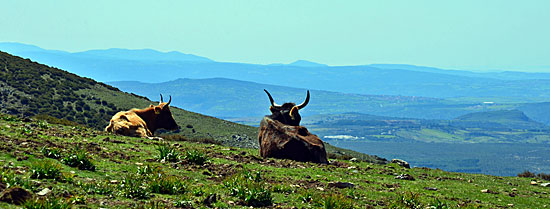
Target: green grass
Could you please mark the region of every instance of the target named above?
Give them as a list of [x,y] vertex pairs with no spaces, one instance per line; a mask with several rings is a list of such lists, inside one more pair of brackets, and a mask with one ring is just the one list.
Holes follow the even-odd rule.
[[[35,194],[45,188],[51,188],[52,192],[45,197],[50,200],[65,203],[63,195],[64,191],[71,195],[70,202],[74,208],[159,208],[179,206],[198,208],[208,207],[205,201],[210,196],[216,195],[216,201],[211,203],[212,208],[243,208],[251,206],[269,205],[282,208],[389,208],[393,205],[398,208],[419,206],[437,208],[474,208],[478,206],[485,208],[502,208],[512,204],[517,208],[542,208],[550,205],[550,189],[529,184],[534,178],[506,177],[447,172],[442,170],[421,168],[404,169],[394,164],[380,165],[362,161],[354,162],[344,159],[331,158],[331,165],[307,163],[276,159],[262,159],[256,149],[229,147],[222,145],[180,141],[170,141],[160,142],[146,139],[109,135],[91,129],[49,124],[47,129],[29,126],[33,134],[15,131],[32,123],[18,120],[0,120],[0,167],[1,181],[13,186],[19,186]],[[69,153],[75,147],[79,147],[92,157],[96,171],[82,170],[62,164],[60,159],[51,159],[43,155],[42,149],[44,145],[51,150],[55,149],[62,153]],[[203,164],[187,163],[183,161],[159,163],[157,146],[165,143],[179,153],[194,151],[205,154],[209,161]],[[343,189],[330,187],[329,182],[352,182],[356,187]],[[45,171],[41,175],[57,176],[59,178],[31,178],[33,169]],[[415,182],[395,179],[397,174],[408,174],[415,177]],[[17,206],[0,202],[0,208],[16,208]],[[37,168],[37,164],[45,162],[48,168]],[[498,193],[481,193],[484,188]],[[436,187],[437,191],[426,190],[425,187]],[[541,179],[535,179],[541,183],[548,181]],[[50,166],[55,172],[47,171]]]
[[32,169],[30,178],[35,179],[53,179],[62,180],[61,166],[56,162],[54,161],[47,160],[40,162],[36,161],[31,165],[31,169]]

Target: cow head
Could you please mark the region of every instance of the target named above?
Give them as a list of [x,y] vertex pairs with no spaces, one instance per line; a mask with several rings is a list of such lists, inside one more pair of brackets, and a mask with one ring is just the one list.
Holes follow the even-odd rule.
[[174,130],[179,129],[179,127],[176,123],[174,119],[170,110],[169,106],[171,102],[171,95],[168,103],[163,102],[163,98],[161,93],[160,97],[161,97],[159,104],[159,105],[156,106],[152,105],[149,107],[153,108],[155,116],[154,125],[155,129],[162,128],[169,130]]
[[307,91],[307,95],[305,100],[302,104],[298,105],[294,103],[284,103],[283,105],[279,105],[274,102],[274,100],[268,91],[264,89],[268,96],[271,103],[270,110],[272,114],[270,117],[271,119],[276,120],[284,124],[294,126],[298,126],[301,120],[301,116],[299,114],[298,110],[302,109],[308,104],[310,97],[309,90]]

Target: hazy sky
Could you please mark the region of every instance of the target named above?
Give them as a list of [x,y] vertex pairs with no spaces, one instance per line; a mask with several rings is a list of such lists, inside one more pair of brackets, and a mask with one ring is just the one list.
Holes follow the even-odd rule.
[[43,48],[71,51],[111,48],[126,48],[135,49],[148,48],[164,51],[179,51],[207,57],[219,61],[267,64],[272,63],[288,63],[300,59],[333,65],[353,65],[379,63],[408,64],[471,70],[487,70],[550,71],[550,1],[544,0],[474,0],[446,1],[438,0],[322,1],[279,0],[221,1],[127,1],[115,0],[99,1],[51,0],[47,1],[1,0],[0,31],[0,42],[18,42],[36,45]]

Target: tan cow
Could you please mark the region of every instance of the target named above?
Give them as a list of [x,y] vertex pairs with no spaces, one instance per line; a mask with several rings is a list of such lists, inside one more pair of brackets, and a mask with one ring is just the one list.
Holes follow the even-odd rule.
[[133,109],[126,111],[119,112],[112,117],[109,124],[105,129],[106,132],[129,136],[144,137],[152,137],[157,129],[162,128],[170,130],[174,130],[179,129],[179,127],[174,120],[168,105],[171,103],[171,95],[168,103],[164,103],[163,99],[161,94],[161,100],[158,106],[151,105],[147,108],[143,109]]

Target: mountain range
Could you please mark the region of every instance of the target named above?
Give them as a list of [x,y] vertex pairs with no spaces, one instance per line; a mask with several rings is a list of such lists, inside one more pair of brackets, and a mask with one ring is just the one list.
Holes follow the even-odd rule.
[[550,101],[550,74],[545,73],[498,72],[484,73],[450,70],[408,65],[386,65],[382,64],[353,66],[329,66],[302,60],[289,64],[260,65],[256,64],[219,62],[199,56],[175,52],[160,52],[152,50],[138,50],[118,49],[96,50],[72,53],[55,50],[47,50],[34,46],[15,43],[0,43],[0,50],[56,67],[68,70],[70,72],[104,82],[119,81],[134,81],[154,83],[170,81],[179,78],[199,79],[220,77],[238,80],[298,88],[313,89],[346,93],[374,95],[395,95],[445,98],[468,97],[503,97],[520,102],[534,101],[541,102]]

